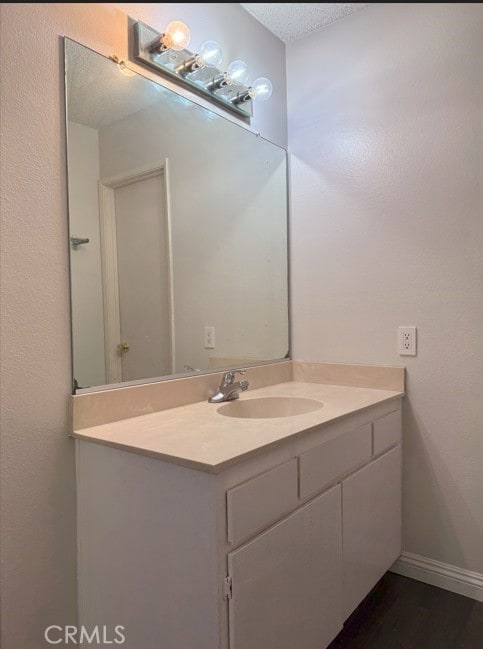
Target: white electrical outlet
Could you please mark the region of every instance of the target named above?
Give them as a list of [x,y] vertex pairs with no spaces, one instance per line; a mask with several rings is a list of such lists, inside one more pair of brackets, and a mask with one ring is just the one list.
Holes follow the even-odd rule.
[[214,349],[215,347],[215,328],[212,326],[205,326],[204,329],[204,345],[205,349]]
[[416,342],[416,327],[412,326],[400,326],[398,329],[398,354],[401,355],[416,356],[417,351]]

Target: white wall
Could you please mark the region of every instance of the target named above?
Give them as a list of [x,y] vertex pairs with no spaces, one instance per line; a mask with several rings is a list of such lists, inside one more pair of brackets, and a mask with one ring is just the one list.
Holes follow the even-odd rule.
[[[284,152],[250,133],[193,106],[175,102],[169,95],[160,102],[101,128],[99,134],[101,177],[127,174],[136,169],[156,166],[168,158],[172,241],[173,291],[176,372],[182,372],[185,364],[206,371],[219,358],[263,360],[283,358],[288,351],[287,292],[286,172]],[[204,326],[215,326],[215,349],[204,349]]]
[[[376,4],[289,45],[287,53],[289,144],[292,155],[292,225],[291,240],[294,358],[306,360],[406,365],[408,397],[404,413],[404,550],[483,574],[483,299],[483,172],[481,152],[483,6],[476,4]],[[396,347],[397,325],[417,325],[420,344],[417,357],[398,357]]]
[[[110,5],[74,3],[1,3],[2,146],[1,192],[2,242],[2,365],[2,502],[2,581],[1,585],[2,649],[36,649],[44,646],[42,632],[47,625],[72,623],[76,620],[75,543],[75,493],[73,441],[66,436],[70,426],[68,402],[71,381],[67,221],[67,185],[65,171],[62,36],[66,35],[104,54],[127,58],[127,17]],[[278,95],[258,113],[257,124],[261,133],[283,143],[285,138],[284,46],[236,5],[204,5],[202,17],[198,6],[178,3],[176,13],[205,35],[205,27],[210,27],[210,33],[235,45],[241,57],[246,51],[272,79]],[[168,22],[170,5],[136,5],[147,23],[160,30]],[[35,43],[35,47],[19,47],[19,43]]]
[[70,231],[72,235],[89,238],[89,243],[71,248],[72,302],[73,354],[74,375],[80,387],[87,387],[106,383],[104,339],[104,325],[99,215],[98,189],[97,184],[99,177],[98,130],[69,121],[69,211]]

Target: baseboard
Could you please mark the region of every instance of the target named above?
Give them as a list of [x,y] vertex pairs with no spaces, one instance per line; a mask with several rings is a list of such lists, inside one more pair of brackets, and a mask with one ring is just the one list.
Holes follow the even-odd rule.
[[483,574],[474,572],[411,553],[403,552],[400,558],[391,566],[390,571],[458,594],[483,602]]

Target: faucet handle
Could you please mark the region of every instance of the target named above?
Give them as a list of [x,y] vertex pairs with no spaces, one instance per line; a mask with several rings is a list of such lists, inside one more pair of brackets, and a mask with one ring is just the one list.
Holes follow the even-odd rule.
[[234,382],[235,375],[232,371],[228,371],[223,374],[223,377],[221,381],[221,385],[226,385],[230,384]]
[[230,375],[230,379],[229,383],[233,383],[235,378],[236,373],[237,374],[244,375],[246,371],[245,369],[235,369],[226,374],[228,374]]
[[238,374],[244,374],[246,370],[242,369],[236,369],[238,370],[233,370],[225,372],[222,379],[221,386],[225,385],[229,385],[233,383],[235,379],[235,375]]

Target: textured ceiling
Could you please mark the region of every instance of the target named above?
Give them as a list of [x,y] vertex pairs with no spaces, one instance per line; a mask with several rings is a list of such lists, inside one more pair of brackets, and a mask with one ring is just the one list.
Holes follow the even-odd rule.
[[241,3],[242,7],[250,13],[260,22],[284,42],[288,43],[302,37],[319,28],[366,7],[369,3],[246,3]]

